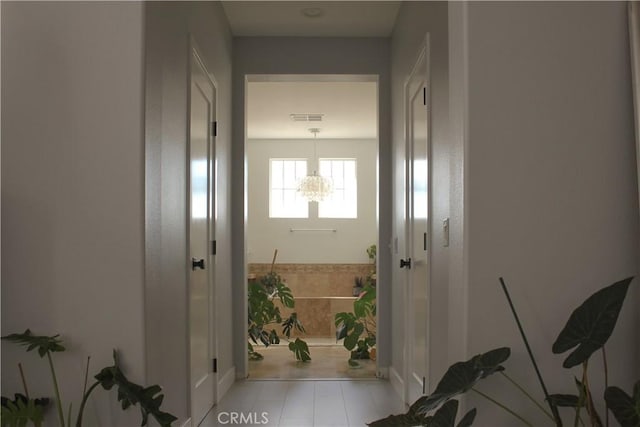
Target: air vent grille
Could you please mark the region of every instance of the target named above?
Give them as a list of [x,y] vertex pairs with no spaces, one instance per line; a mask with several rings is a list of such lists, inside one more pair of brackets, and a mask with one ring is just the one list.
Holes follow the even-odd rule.
[[291,121],[292,120],[298,122],[321,122],[323,119],[324,114],[311,114],[307,113],[301,114],[297,113],[295,114],[290,114]]

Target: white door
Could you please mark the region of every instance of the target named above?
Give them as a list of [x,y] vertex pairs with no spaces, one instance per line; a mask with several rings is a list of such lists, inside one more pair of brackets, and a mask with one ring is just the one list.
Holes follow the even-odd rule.
[[407,270],[407,351],[407,387],[406,394],[409,404],[428,391],[428,306],[430,266],[429,260],[430,226],[430,208],[429,129],[428,45],[426,42],[405,87],[406,92],[407,176],[407,239],[406,258],[404,266]]
[[190,396],[192,425],[197,426],[214,405],[217,380],[214,370],[215,346],[215,328],[213,312],[214,298],[213,217],[214,208],[213,161],[214,155],[215,87],[205,68],[200,60],[196,50],[191,49],[189,149],[190,156],[189,163],[189,249],[188,260],[190,305],[189,309],[190,347]]

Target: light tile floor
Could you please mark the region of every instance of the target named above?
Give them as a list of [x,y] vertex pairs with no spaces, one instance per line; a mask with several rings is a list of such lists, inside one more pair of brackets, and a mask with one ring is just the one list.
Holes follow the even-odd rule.
[[[250,426],[262,425],[304,427],[363,426],[367,423],[394,413],[400,413],[405,411],[404,405],[387,380],[272,380],[266,381],[246,380],[236,382],[218,405],[214,409],[206,421],[207,426],[233,425]],[[231,416],[238,414],[235,423],[231,423]],[[244,423],[240,423],[240,414],[244,414]]]
[[348,361],[350,354],[343,346],[329,345],[309,345],[312,360],[308,362],[297,362],[286,344],[272,345],[267,348],[261,347],[256,350],[263,355],[264,359],[257,361],[249,361],[249,379],[324,379],[361,378],[376,379],[376,362],[372,360],[359,360],[357,368],[350,367]]

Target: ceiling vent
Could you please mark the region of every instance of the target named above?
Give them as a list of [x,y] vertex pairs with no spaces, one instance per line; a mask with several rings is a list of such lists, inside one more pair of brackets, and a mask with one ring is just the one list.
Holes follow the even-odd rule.
[[292,120],[296,122],[321,122],[323,119],[324,114],[290,114],[291,121]]

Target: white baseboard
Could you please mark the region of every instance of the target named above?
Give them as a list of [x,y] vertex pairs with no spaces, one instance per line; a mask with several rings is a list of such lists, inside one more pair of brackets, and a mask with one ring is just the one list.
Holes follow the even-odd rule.
[[235,381],[236,372],[235,371],[235,367],[232,367],[219,379],[217,387],[217,397],[218,403],[228,391],[231,387]]
[[378,367],[376,376],[380,379],[388,379],[389,377],[389,368],[387,367]]
[[390,381],[394,389],[400,398],[404,401],[404,383],[403,379],[399,373],[393,367],[389,367],[389,374]]

